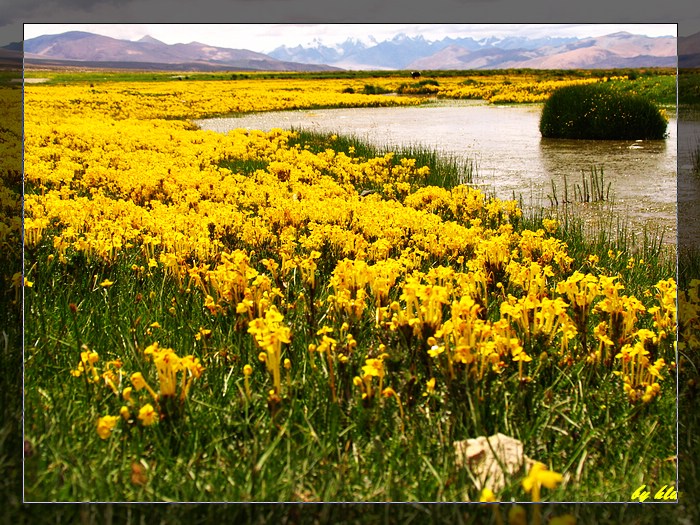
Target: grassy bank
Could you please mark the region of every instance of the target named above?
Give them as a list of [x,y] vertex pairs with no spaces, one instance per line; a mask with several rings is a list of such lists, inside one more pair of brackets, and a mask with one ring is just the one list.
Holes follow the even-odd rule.
[[[150,197],[137,198],[125,175],[100,197],[102,218],[92,214],[85,236],[71,237],[77,209],[63,208],[95,183],[74,178],[70,198],[47,212],[48,226],[27,244],[26,352],[26,495],[29,500],[210,501],[463,501],[481,496],[473,472],[455,466],[454,441],[501,432],[523,441],[526,454],[564,476],[561,483],[541,496],[549,500],[624,501],[653,474],[653,483],[672,483],[675,409],[672,338],[643,339],[667,324],[668,309],[655,318],[650,307],[668,308],[671,290],[660,282],[674,275],[673,262],[651,252],[640,255],[625,241],[583,236],[580,223],[541,216],[523,217],[517,207],[454,184],[454,176],[437,177],[446,187],[427,187],[428,173],[456,173],[427,154],[380,154],[352,140],[272,133],[237,137],[249,145],[214,168],[220,181],[208,191],[207,175],[184,168],[183,177],[154,182]],[[649,362],[639,361],[640,378],[624,381],[622,361],[615,354],[628,352],[646,339],[651,346],[661,380],[659,394],[643,399]],[[219,253],[208,257],[189,250],[186,236],[171,245],[163,222],[167,208],[180,215],[205,215],[203,229],[181,230],[192,240],[218,246]],[[97,254],[100,232],[121,217],[141,223],[135,236],[122,232],[122,247]],[[496,490],[498,499],[531,500],[521,483],[528,473],[523,469]],[[29,213],[39,219],[37,203],[61,188],[46,181],[29,185]],[[191,360],[169,381],[155,371],[161,357]],[[185,128],[175,135],[196,145],[205,135]],[[119,202],[126,194],[153,219]],[[223,222],[223,211],[244,221],[234,228]],[[587,293],[576,283],[585,274],[592,287]],[[133,374],[141,373],[154,393],[150,395]],[[536,319],[556,321],[536,329],[527,325]],[[208,148],[227,149],[207,134]],[[475,346],[461,346],[460,337],[475,337]],[[583,294],[590,298],[578,310],[574,303]],[[196,202],[186,195],[197,186],[200,195]],[[381,191],[361,197],[373,183]],[[145,244],[156,233],[160,244]]]

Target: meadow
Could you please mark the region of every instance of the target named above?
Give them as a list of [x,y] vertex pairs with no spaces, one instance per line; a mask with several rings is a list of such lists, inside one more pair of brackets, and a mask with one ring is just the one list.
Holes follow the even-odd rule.
[[[114,77],[75,73],[25,87],[25,276],[15,275],[16,301],[24,291],[25,497],[26,501],[627,501],[641,485],[676,486],[676,257],[670,249],[652,243],[639,245],[614,230],[591,236],[577,217],[554,210],[523,211],[516,201],[498,201],[466,183],[472,175],[467,168],[414,151],[377,151],[340,136],[237,130],[225,135],[198,130],[191,119],[281,109],[419,104],[424,98],[362,94],[367,84],[394,91],[409,80],[398,76],[195,78]],[[668,84],[668,74],[594,77],[573,73],[538,79],[532,72],[437,77],[435,97],[484,98],[493,103],[541,102],[559,86],[594,82],[635,83],[646,93]],[[512,474],[497,488],[456,463],[454,442],[499,433],[518,439],[535,464]],[[533,522],[559,520],[532,507],[526,510]],[[684,298],[697,309],[697,283]]]

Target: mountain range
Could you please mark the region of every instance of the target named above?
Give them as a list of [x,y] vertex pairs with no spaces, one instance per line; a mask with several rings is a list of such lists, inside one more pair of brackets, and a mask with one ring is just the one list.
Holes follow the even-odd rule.
[[[581,38],[563,37],[530,38],[525,36],[495,37],[478,40],[468,37],[430,41],[421,36],[410,37],[402,34],[388,40],[365,43],[351,39],[334,46],[325,45],[317,39],[304,46],[282,46],[266,54],[252,50],[223,48],[196,42],[185,44],[167,44],[147,35],[137,41],[122,40],[80,31],[73,31],[57,35],[45,35],[23,41],[25,67],[71,65],[89,67],[109,67],[135,69],[197,71],[229,70],[252,71],[325,71],[341,69],[368,70],[416,69],[420,70],[529,68],[540,69],[675,67],[680,52],[681,66],[698,67],[700,55],[700,33],[686,37],[651,37],[621,32],[599,37]],[[15,50],[17,43],[0,49]]]
[[326,46],[316,42],[309,46],[280,47],[269,53],[271,57],[283,60],[313,63],[321,62],[346,69],[494,69],[517,68],[548,69],[648,67],[672,67],[676,65],[677,50],[675,37],[650,37],[621,32],[599,37],[586,38],[562,37],[530,38],[523,36],[495,37],[479,40],[471,38],[445,38],[439,41],[428,41],[421,36],[413,37],[398,35],[393,39],[366,46],[353,39],[337,46]]
[[245,71],[316,71],[338,69],[330,66],[287,62],[273,58],[264,54],[244,49],[233,49],[217,47],[197,42],[169,45],[149,36],[145,36],[137,41],[128,41],[81,31],[73,31],[55,35],[46,35],[24,40],[24,55],[25,65],[61,65],[57,62],[64,62],[68,65],[90,64],[96,67],[100,65],[128,69],[158,69],[188,71],[199,71],[231,69]]

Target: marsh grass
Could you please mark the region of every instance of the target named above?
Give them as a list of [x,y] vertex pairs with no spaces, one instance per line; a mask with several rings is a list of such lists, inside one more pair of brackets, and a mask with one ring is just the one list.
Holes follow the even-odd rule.
[[593,166],[590,170],[590,175],[587,180],[582,169],[582,182],[581,186],[577,185],[574,194],[578,193],[578,201],[583,203],[592,202],[600,202],[609,200],[610,188],[612,183],[608,182],[607,188],[604,181],[604,173],[602,165],[599,173],[597,167]]
[[[404,146],[397,148],[375,146],[356,136],[337,133],[319,133],[301,129],[293,129],[296,136],[290,141],[290,145],[297,145],[301,148],[307,148],[313,152],[319,152],[331,147],[335,152],[364,159],[384,156],[389,153],[393,153],[392,165],[399,165],[402,158],[415,159],[417,166],[426,166],[430,169],[428,175],[422,179],[410,182],[422,186],[436,186],[449,189],[461,184],[467,184],[474,183],[477,170],[474,160],[464,159],[457,156],[446,156],[435,150],[420,145]],[[364,188],[365,189],[380,191],[380,187]]]

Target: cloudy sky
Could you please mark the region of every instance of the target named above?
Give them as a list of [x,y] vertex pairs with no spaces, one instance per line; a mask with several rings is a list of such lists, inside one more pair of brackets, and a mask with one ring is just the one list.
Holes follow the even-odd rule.
[[47,34],[56,34],[77,30],[128,40],[137,40],[145,35],[149,35],[168,44],[198,42],[221,47],[250,49],[261,52],[269,52],[282,45],[291,46],[306,45],[317,39],[328,46],[342,42],[349,38],[358,39],[368,44],[374,39],[378,41],[389,39],[401,33],[411,36],[421,35],[428,40],[439,40],[445,37],[471,37],[477,39],[493,36],[572,36],[581,37],[598,36],[623,31],[650,36],[676,36],[676,24],[225,24],[28,24],[24,24],[24,37],[27,39]]

